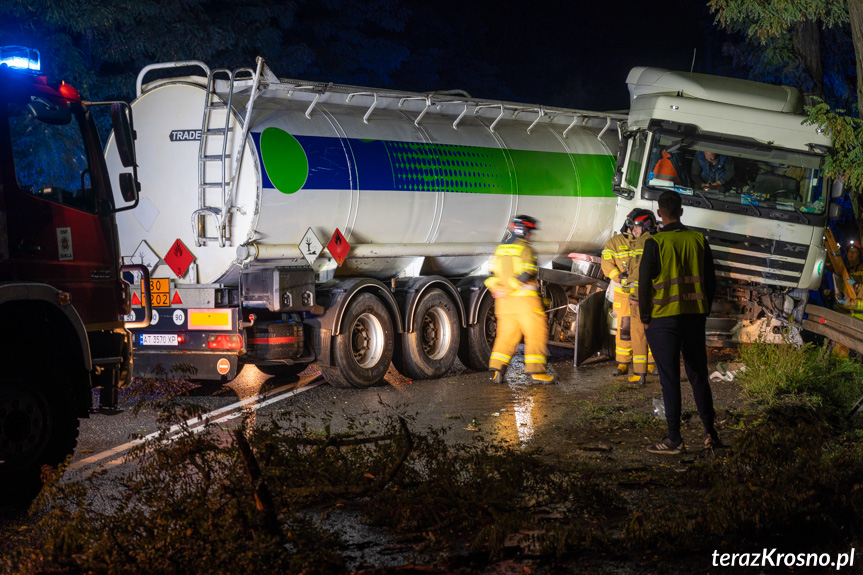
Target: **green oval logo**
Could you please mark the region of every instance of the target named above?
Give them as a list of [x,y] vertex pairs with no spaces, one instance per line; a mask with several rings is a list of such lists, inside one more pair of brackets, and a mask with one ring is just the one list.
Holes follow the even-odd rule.
[[285,194],[292,194],[302,188],[308,176],[309,166],[308,159],[300,143],[290,134],[281,129],[271,127],[265,129],[261,135],[261,154],[266,172],[275,188]]

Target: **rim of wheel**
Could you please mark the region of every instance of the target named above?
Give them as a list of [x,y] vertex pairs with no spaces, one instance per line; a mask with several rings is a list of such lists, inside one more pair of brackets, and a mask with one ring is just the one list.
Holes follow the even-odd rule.
[[483,323],[486,340],[490,347],[492,347],[496,338],[496,317],[492,308],[490,308]]
[[439,307],[431,308],[423,317],[420,329],[420,338],[424,353],[432,360],[438,360],[444,357],[451,347],[452,335],[450,324],[444,310]]
[[383,326],[380,321],[374,314],[364,313],[358,317],[353,326],[351,336],[351,344],[353,357],[360,367],[368,369],[374,367],[380,360],[383,354],[385,338]]

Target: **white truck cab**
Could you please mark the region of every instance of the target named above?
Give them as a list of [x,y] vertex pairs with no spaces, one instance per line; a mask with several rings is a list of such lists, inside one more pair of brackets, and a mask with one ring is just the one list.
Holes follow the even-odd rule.
[[706,235],[716,263],[717,292],[708,323],[708,342],[720,346],[753,341],[780,342],[799,341],[800,325],[809,290],[819,286],[825,255],[823,241],[831,197],[842,196],[841,182],[835,185],[823,178],[823,157],[831,144],[828,136],[806,122],[800,93],[793,88],[722,77],[639,67],[632,70],[627,79],[632,102],[627,121],[620,127],[622,140],[614,180],[615,193],[622,198],[614,221],[621,221],[633,206],[656,210],[656,201],[662,192],[671,188],[682,196],[684,209],[683,224]]

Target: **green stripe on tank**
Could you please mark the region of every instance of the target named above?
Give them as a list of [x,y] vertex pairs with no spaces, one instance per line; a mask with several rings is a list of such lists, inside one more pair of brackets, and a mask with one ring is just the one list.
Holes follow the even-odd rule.
[[608,155],[532,151],[458,145],[308,136],[293,136],[277,128],[268,128],[261,134],[252,135],[258,142],[263,167],[262,180],[264,187],[274,187],[286,195],[300,190],[335,189],[398,190],[421,192],[475,193],[532,196],[555,196],[610,197],[615,158]]

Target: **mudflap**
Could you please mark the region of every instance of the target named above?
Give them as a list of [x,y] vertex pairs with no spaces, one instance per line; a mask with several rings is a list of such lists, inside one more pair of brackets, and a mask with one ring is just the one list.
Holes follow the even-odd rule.
[[598,291],[581,301],[578,305],[576,311],[576,324],[574,362],[577,367],[598,352],[603,352],[604,355],[610,355],[607,333],[608,333],[606,308],[606,296],[604,291]]
[[180,378],[195,381],[219,381],[226,382],[235,378],[238,372],[238,356],[229,352],[197,353],[172,353],[168,352],[148,353],[136,349],[134,354],[133,373],[134,377],[151,378]]

